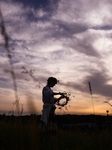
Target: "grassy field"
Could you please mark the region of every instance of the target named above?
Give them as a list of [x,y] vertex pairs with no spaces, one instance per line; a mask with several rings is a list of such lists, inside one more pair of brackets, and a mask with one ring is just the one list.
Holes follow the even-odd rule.
[[50,134],[42,132],[40,133],[38,129],[39,121],[36,116],[18,117],[10,117],[4,116],[0,121],[0,150],[48,150],[105,150],[112,149],[112,132],[106,129],[101,131],[95,130],[90,131],[84,130],[83,131],[79,129],[73,128],[69,129],[65,129],[58,127],[57,132],[56,134]]

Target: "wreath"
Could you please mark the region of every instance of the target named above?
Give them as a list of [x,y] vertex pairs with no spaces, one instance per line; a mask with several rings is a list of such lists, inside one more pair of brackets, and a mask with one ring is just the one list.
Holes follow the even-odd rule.
[[[66,104],[67,106],[68,100],[69,102],[69,97],[67,96],[61,96],[57,102],[56,105],[64,107]],[[64,102],[61,102],[62,99],[64,99]]]

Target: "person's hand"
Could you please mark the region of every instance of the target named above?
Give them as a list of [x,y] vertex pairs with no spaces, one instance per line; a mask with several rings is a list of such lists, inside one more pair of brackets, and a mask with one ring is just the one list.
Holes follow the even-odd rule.
[[60,95],[63,96],[64,96],[64,93],[59,92]]

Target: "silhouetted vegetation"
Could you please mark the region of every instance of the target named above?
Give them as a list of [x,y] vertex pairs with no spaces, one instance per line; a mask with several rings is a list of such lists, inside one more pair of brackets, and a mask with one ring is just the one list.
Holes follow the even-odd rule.
[[[0,149],[7,150],[7,149],[18,150],[48,150],[46,149],[53,150],[60,150],[64,149],[71,150],[86,150],[84,149],[98,150],[111,149],[112,147],[112,133],[111,128],[112,116],[103,116],[83,115],[58,115],[56,116],[57,124],[57,131],[54,135],[54,133],[46,132],[42,132],[40,133],[38,126],[40,122],[40,115],[20,116],[11,116],[1,115],[0,118]],[[94,123],[95,125],[96,126],[91,126],[91,128],[88,127],[86,123]]]

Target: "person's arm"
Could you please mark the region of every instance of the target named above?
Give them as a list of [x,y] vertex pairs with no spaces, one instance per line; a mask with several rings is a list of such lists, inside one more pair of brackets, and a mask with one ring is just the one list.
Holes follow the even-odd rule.
[[65,93],[57,92],[59,93],[53,92],[53,95],[59,95],[63,96],[64,94]]

